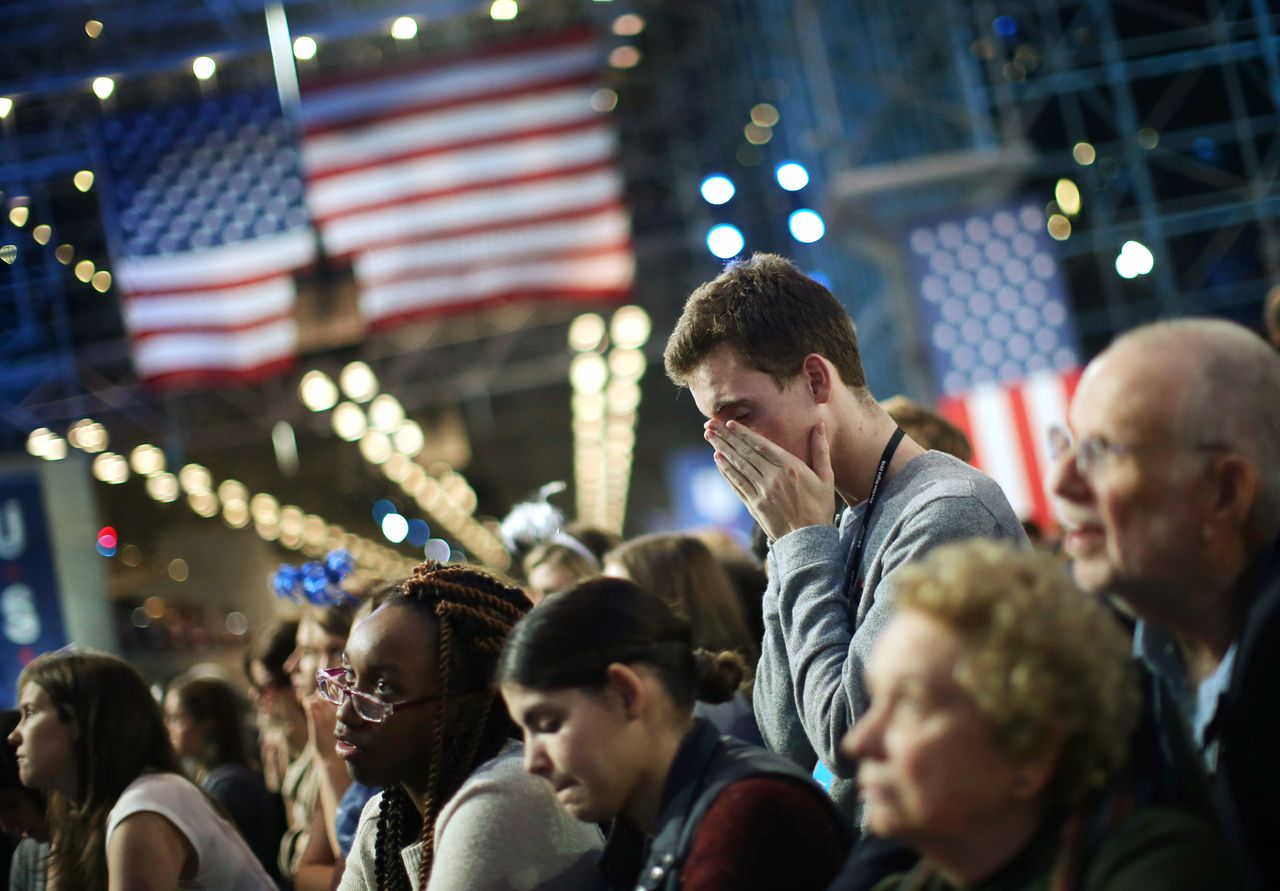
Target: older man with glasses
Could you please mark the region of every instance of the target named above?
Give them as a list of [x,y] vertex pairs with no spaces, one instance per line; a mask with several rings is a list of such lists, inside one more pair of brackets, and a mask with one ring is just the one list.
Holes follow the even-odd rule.
[[1049,439],[1056,460],[1049,482],[1065,532],[1064,543],[1076,581],[1088,591],[1108,594],[1138,620],[1135,647],[1160,683],[1156,696],[1181,711],[1201,752],[1225,832],[1236,845],[1257,888],[1280,888],[1280,661],[1280,356],[1251,331],[1227,321],[1199,319],[1152,324],[1124,335],[1089,365],[1072,400],[1069,431],[1055,431]]

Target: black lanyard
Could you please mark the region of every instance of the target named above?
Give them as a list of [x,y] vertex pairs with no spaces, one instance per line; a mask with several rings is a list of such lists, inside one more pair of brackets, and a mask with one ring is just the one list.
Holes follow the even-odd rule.
[[845,589],[846,595],[852,595],[860,565],[866,537],[870,524],[871,515],[878,502],[883,479],[899,444],[905,435],[903,430],[898,426],[883,450],[873,482],[846,570]]

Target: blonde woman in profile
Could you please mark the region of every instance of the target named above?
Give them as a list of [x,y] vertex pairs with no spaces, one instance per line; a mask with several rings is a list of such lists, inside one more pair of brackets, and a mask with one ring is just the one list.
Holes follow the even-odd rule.
[[912,873],[883,880],[874,891],[978,889],[1079,889],[1083,891],[1228,891],[1245,887],[1217,831],[1194,812],[1141,805],[1111,786],[1123,766],[1138,712],[1139,695],[1126,635],[1101,603],[1076,591],[1054,558],[993,542],[975,541],[938,548],[921,562],[902,568],[896,579],[896,611],[875,644],[866,672],[873,703],[843,740],[843,755],[855,760],[866,822],[876,835],[908,844],[923,857]]

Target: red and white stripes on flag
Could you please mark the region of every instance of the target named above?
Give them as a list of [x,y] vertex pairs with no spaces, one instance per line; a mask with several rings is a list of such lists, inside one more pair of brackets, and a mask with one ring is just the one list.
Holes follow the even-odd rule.
[[317,241],[302,202],[302,184],[295,140],[283,117],[274,88],[260,88],[207,96],[198,101],[150,106],[100,122],[105,162],[103,203],[114,261],[114,274],[138,378],[150,386],[174,388],[248,382],[278,373],[291,365],[296,352],[294,272],[314,261]]
[[308,204],[329,255],[352,261],[362,315],[376,329],[427,315],[514,299],[544,298],[625,299],[634,274],[629,219],[623,203],[624,182],[616,166],[617,140],[609,118],[590,106],[602,57],[591,31],[584,29],[471,53],[407,70],[383,71],[302,87],[303,155]]
[[1077,369],[1066,372],[1047,371],[1034,373],[1014,385],[980,384],[961,396],[944,396],[939,401],[939,413],[963,430],[973,445],[972,463],[990,476],[1000,485],[1014,510],[1021,517],[1033,519],[1046,532],[1056,528],[1046,485],[1049,469],[1047,431],[1053,425],[1065,426],[1068,406],[1082,372]]
[[201,252],[121,259],[115,274],[128,299],[122,303],[125,320],[133,342],[133,358],[138,377],[152,385],[165,386],[235,380],[250,381],[273,375],[291,365],[296,352],[297,330],[294,315],[296,293],[292,272],[314,260],[315,242],[311,228],[301,227],[252,241],[217,246]]

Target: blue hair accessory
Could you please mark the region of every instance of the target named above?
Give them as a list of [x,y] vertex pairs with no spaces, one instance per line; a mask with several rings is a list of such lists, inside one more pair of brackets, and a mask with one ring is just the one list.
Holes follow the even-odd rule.
[[355,568],[355,561],[350,552],[340,549],[329,553],[323,561],[314,561],[298,566],[282,563],[273,578],[272,586],[277,596],[288,599],[300,604],[307,603],[323,607],[339,605],[352,602],[354,598],[341,587],[342,580],[351,575]]

